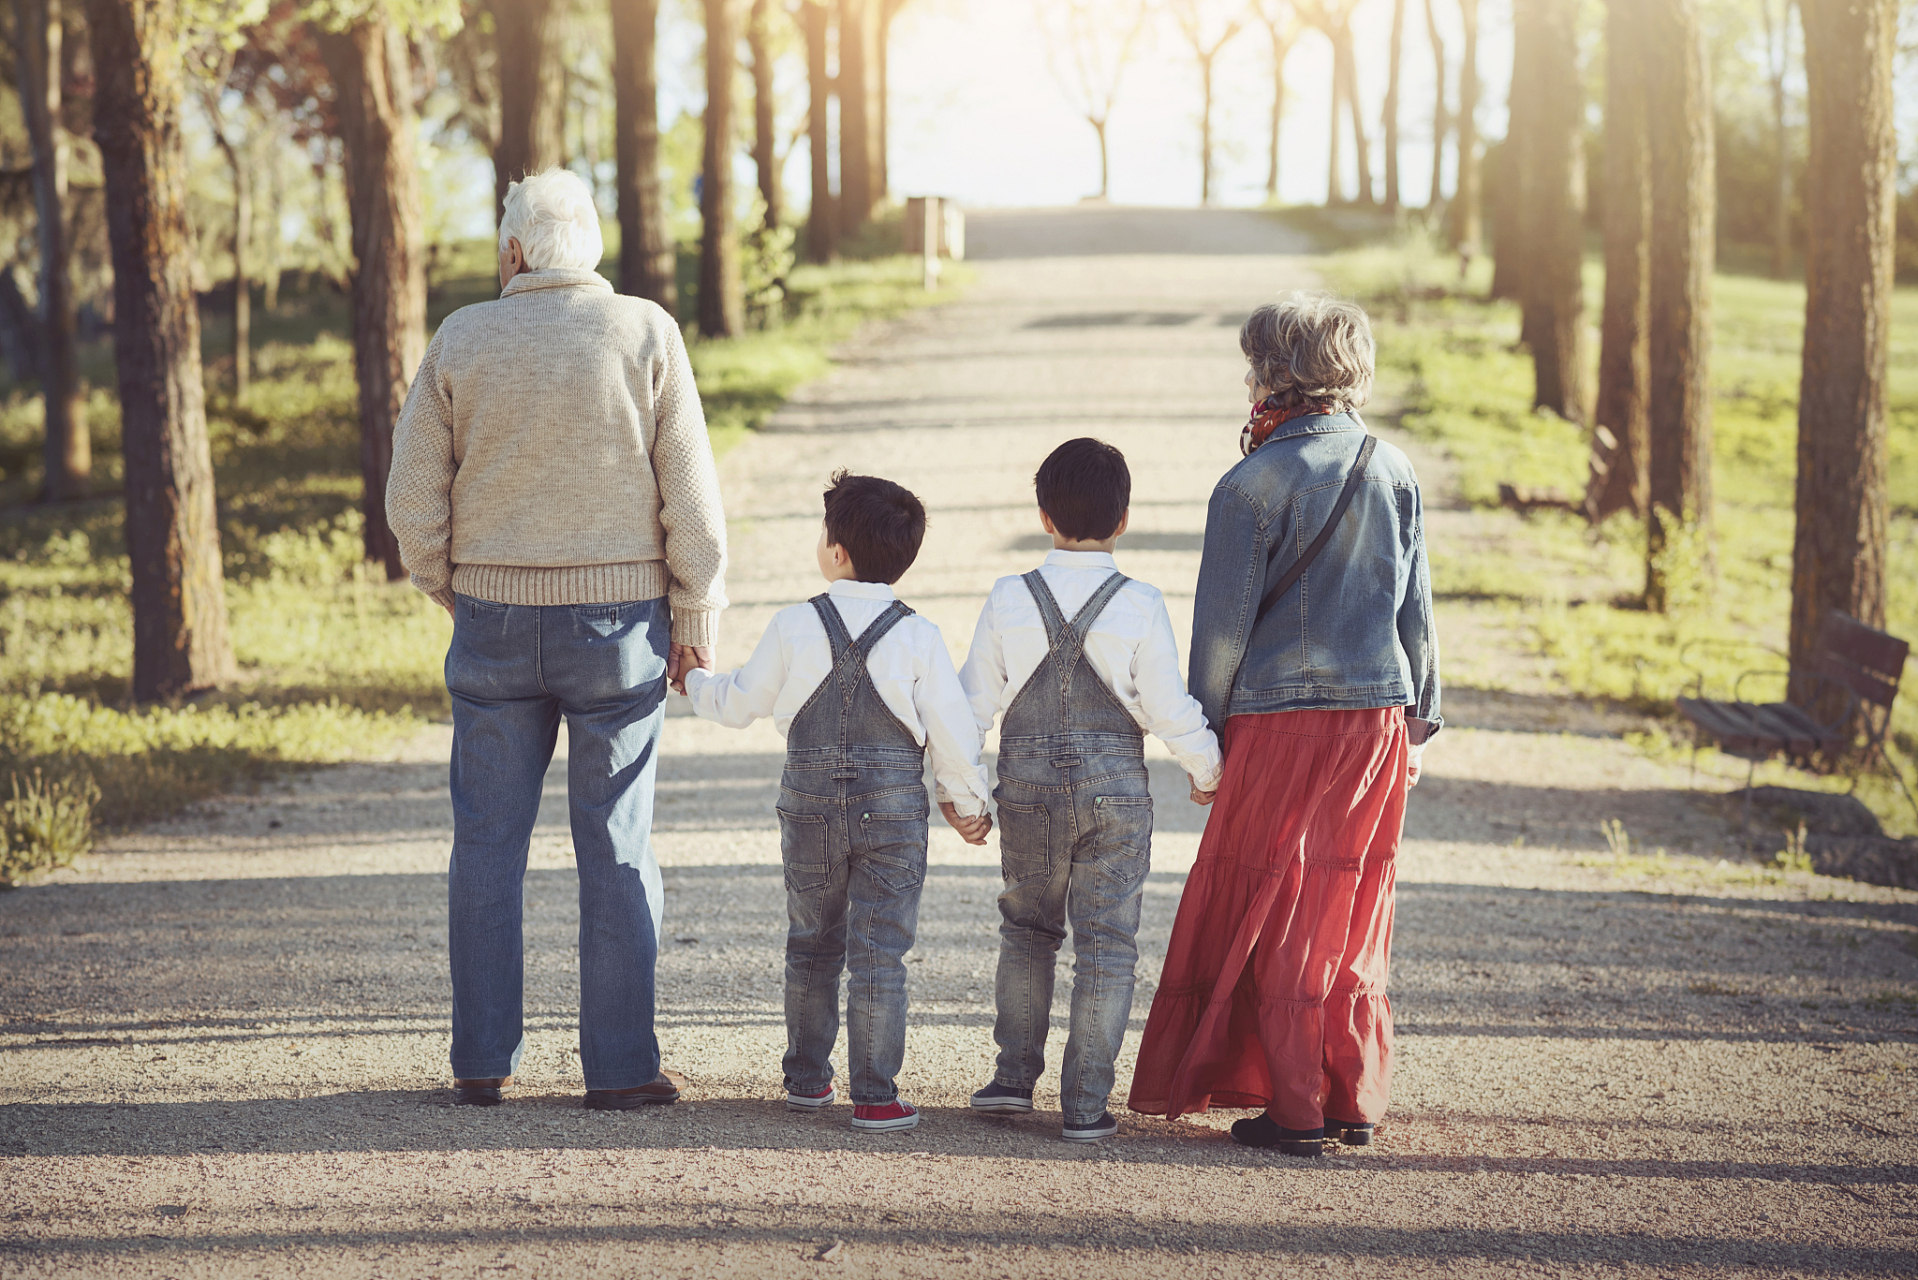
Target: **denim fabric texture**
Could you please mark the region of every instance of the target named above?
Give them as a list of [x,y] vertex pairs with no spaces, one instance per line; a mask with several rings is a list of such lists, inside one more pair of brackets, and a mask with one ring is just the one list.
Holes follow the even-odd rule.
[[1441,726],[1439,664],[1418,482],[1405,453],[1381,439],[1359,490],[1322,554],[1263,618],[1257,610],[1267,588],[1284,575],[1325,526],[1365,437],[1363,425],[1351,414],[1307,415],[1282,424],[1267,441],[1220,479],[1209,503],[1196,596],[1188,684],[1215,730],[1231,716],[1309,709],[1365,709],[1404,705],[1408,716],[1429,724],[1412,726],[1415,743]]
[[872,682],[866,661],[872,646],[912,611],[897,600],[853,641],[828,594],[812,600],[832,645],[834,668],[792,720],[777,809],[789,915],[785,983],[788,1047],[782,1064],[788,1093],[815,1095],[833,1082],[832,1048],[838,1033],[838,994],[841,971],[847,974],[846,1012],[851,1096],[854,1105],[886,1105],[897,1097],[896,1078],[904,1058],[907,1002],[904,956],[914,942],[927,858],[929,799],[924,780],[923,748],[885,704]]
[[459,595],[445,673],[453,707],[454,733],[450,775],[455,831],[449,878],[449,952],[453,997],[451,1065],[456,1079],[495,1078],[515,1072],[523,1049],[523,887],[530,839],[562,716],[569,732],[568,796],[579,887],[580,1050],[587,1089],[624,1089],[652,1082],[659,1070],[654,984],[662,897],[660,871],[650,845],[658,737],[663,720],[670,616],[667,600],[552,606],[505,605]]
[[1106,1107],[1133,1000],[1142,893],[1150,862],[1152,807],[1143,755],[1143,732],[1084,655],[1086,632],[1128,579],[1115,571],[1068,624],[1040,573],[1023,575],[1045,621],[1051,648],[1010,704],[1001,723],[997,798],[1004,888],[999,898],[1002,939],[995,986],[996,1081],[1012,1088],[1031,1089],[1044,1072],[1057,954],[1070,924],[1075,960],[1068,1032],[1061,1072],[1062,1109],[1067,1127],[1097,1121]]

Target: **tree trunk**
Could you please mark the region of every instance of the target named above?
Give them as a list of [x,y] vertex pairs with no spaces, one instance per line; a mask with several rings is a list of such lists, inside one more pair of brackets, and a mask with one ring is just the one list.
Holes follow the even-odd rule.
[[1088,116],[1088,120],[1097,135],[1101,176],[1098,196],[1102,200],[1107,198],[1109,190],[1109,163],[1105,119]]
[[421,205],[413,141],[417,130],[407,49],[395,28],[381,21],[365,21],[343,32],[318,32],[319,46],[335,86],[337,121],[343,145],[355,264],[352,277],[353,336],[359,396],[365,557],[384,564],[388,579],[398,580],[406,574],[385,516],[385,490],[391,462],[393,426],[423,352],[426,298]]
[[704,338],[731,337],[743,330],[743,297],[736,233],[732,218],[733,84],[737,60],[736,0],[705,0],[705,62],[707,99],[704,117],[704,146],[700,193],[702,231],[697,306],[699,333]]
[[1446,95],[1447,71],[1443,38],[1437,21],[1434,0],[1425,0],[1424,8],[1426,17],[1428,38],[1435,66],[1435,101],[1432,118],[1432,161],[1430,187],[1425,215],[1428,226],[1436,226],[1431,220],[1441,206],[1443,169],[1442,160],[1444,141],[1450,130],[1450,123]]
[[1280,153],[1281,128],[1286,89],[1285,78],[1285,66],[1292,43],[1286,38],[1278,26],[1274,25],[1269,30],[1272,44],[1273,66],[1273,93],[1270,117],[1268,166],[1266,192],[1268,201],[1277,203],[1279,197]]
[[[1790,141],[1788,127],[1786,81],[1789,65],[1792,0],[1785,0],[1780,14],[1777,61],[1771,69],[1770,82],[1774,118],[1775,202],[1771,273],[1776,279],[1788,275],[1790,256],[1790,213],[1791,189]],[[1771,0],[1763,0],[1765,12],[1769,18]]]
[[765,206],[764,224],[769,230],[780,225],[782,207],[775,115],[774,69],[769,24],[771,20],[772,0],[752,0],[748,23],[747,38],[751,56],[754,91],[754,132],[753,151],[758,187]]
[[1669,555],[1681,530],[1689,540],[1697,571],[1709,579],[1713,571],[1712,401],[1710,384],[1711,306],[1715,211],[1713,119],[1707,56],[1695,0],[1653,0],[1645,27],[1648,120],[1659,122],[1648,131],[1651,186],[1648,415],[1649,435],[1647,605],[1662,611],[1670,602]]
[[[1897,162],[1893,93],[1898,13],[1897,0],[1802,5],[1808,97],[1810,171],[1804,188],[1808,229],[1806,321],[1798,425],[1798,464],[1790,636],[1791,666],[1812,668],[1819,626],[1825,610],[1837,609],[1880,629],[1885,621],[1887,510],[1887,370],[1891,328]],[[1792,699],[1820,709],[1822,691],[1804,682]]]
[[1388,67],[1388,85],[1384,103],[1382,125],[1384,152],[1385,208],[1396,215],[1401,203],[1399,161],[1399,101],[1401,54],[1405,13],[1405,0],[1394,0]]
[[673,314],[677,307],[676,254],[666,217],[660,167],[660,141],[656,60],[658,0],[611,0],[615,94],[615,149],[618,220],[620,224],[620,288],[623,293],[652,300]]
[[250,288],[247,251],[252,231],[252,177],[250,169],[251,147],[236,146],[227,135],[227,124],[217,101],[222,87],[215,85],[206,90],[206,107],[217,145],[232,172],[234,195],[234,230],[231,248],[234,264],[232,313],[236,400],[243,400],[247,394],[250,378]]
[[1326,36],[1333,46],[1331,91],[1329,107],[1330,130],[1328,152],[1328,183],[1326,205],[1329,209],[1344,204],[1342,176],[1342,108],[1347,94],[1346,65],[1344,59],[1339,56],[1336,36],[1328,30]]
[[1609,0],[1606,33],[1606,102],[1604,118],[1605,201],[1604,206],[1605,289],[1595,422],[1610,434],[1614,442],[1594,476],[1597,483],[1587,505],[1593,520],[1624,510],[1641,516],[1646,512],[1648,475],[1647,387],[1649,375],[1648,300],[1650,195],[1644,54],[1641,44],[1644,0]]
[[179,696],[229,681],[236,672],[228,630],[213,474],[204,411],[196,301],[191,278],[192,236],[187,213],[187,161],[179,119],[188,57],[173,0],[88,0],[88,26],[95,73],[94,122],[103,168],[115,295],[114,340],[125,468],[126,542],[131,563],[134,628],[132,696],[142,702]]
[[1375,202],[1369,154],[1369,141],[1365,127],[1352,33],[1349,18],[1342,27],[1335,48],[1335,56],[1343,64],[1346,95],[1353,135],[1356,164],[1357,200],[1361,205],[1370,206]]
[[1212,124],[1214,57],[1202,55],[1199,59],[1202,85],[1201,142],[1201,207],[1209,207],[1212,199],[1213,155]]
[[35,363],[44,403],[43,498],[56,502],[87,496],[91,465],[90,441],[77,366],[75,313],[71,277],[71,237],[65,211],[70,144],[62,120],[62,23],[60,0],[15,0],[16,73],[32,156],[34,201],[38,227],[41,339]]
[[1452,246],[1468,259],[1479,252],[1482,239],[1481,176],[1476,117],[1480,88],[1477,64],[1478,18],[1479,0],[1459,0],[1463,29],[1462,59],[1459,75],[1459,103],[1456,124],[1457,171],[1449,221]]
[[876,200],[883,201],[890,196],[889,168],[889,44],[891,23],[906,0],[875,0],[877,28],[872,48],[875,73],[873,78],[874,148],[874,187]]
[[564,110],[556,92],[560,79],[552,67],[552,0],[485,0],[495,24],[496,66],[499,86],[500,128],[494,156],[497,222],[510,183],[562,162],[561,128]]
[[855,234],[866,222],[877,199],[874,187],[872,97],[871,91],[873,7],[883,0],[838,0],[838,65],[840,189],[839,209],[841,238]]
[[[1524,135],[1530,127],[1521,111],[1508,111],[1512,121],[1506,138],[1487,152],[1482,165],[1484,203],[1489,206],[1493,273],[1488,292],[1490,297],[1517,300],[1521,295],[1522,264],[1526,223],[1523,214],[1523,176],[1515,154],[1524,144]],[[1522,314],[1520,342],[1529,345],[1531,334],[1523,322],[1531,318]],[[1526,79],[1520,63],[1515,59],[1515,84]]]
[[262,264],[263,307],[268,314],[277,313],[282,270],[280,225],[284,201],[283,161],[276,148],[280,136],[276,127],[274,132],[267,140],[267,154],[272,157],[269,172],[270,179],[267,190],[267,215],[263,223],[269,231],[264,238],[265,258]]
[[820,264],[831,260],[836,251],[837,220],[831,188],[831,140],[829,107],[832,89],[828,69],[830,10],[825,0],[802,0],[802,17],[807,49],[809,105],[808,130],[810,161],[810,206],[807,224],[807,250],[810,260]]
[[1514,158],[1520,175],[1521,259],[1520,288],[1535,371],[1535,407],[1549,408],[1571,422],[1585,421],[1582,270],[1584,210],[1583,109],[1577,40],[1577,0],[1518,0],[1515,43],[1522,37],[1534,60],[1526,108],[1534,122],[1524,133],[1525,146]]

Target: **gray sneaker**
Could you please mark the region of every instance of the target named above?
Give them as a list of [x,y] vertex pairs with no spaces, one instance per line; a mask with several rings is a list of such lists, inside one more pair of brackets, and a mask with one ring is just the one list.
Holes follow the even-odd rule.
[[1062,1140],[1069,1142],[1092,1142],[1111,1137],[1116,1133],[1118,1126],[1116,1119],[1108,1112],[1102,1112],[1098,1118],[1089,1122],[1079,1122],[1067,1121],[1062,1132]]

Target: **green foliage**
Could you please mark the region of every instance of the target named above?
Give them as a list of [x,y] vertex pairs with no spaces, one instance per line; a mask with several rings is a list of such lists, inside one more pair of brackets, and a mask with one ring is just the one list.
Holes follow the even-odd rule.
[[93,809],[101,793],[87,774],[48,777],[37,767],[23,778],[18,771],[10,776],[11,798],[0,800],[0,888],[13,888],[34,873],[68,865],[92,847]]
[[[1802,284],[1721,273],[1714,282],[1715,539],[1675,538],[1662,555],[1672,591],[1666,613],[1645,611],[1646,538],[1643,522],[1621,515],[1594,529],[1570,513],[1481,511],[1470,538],[1434,540],[1431,565],[1441,609],[1484,610],[1483,624],[1515,637],[1540,660],[1545,687],[1569,696],[1619,703],[1651,715],[1670,716],[1672,696],[1702,688],[1707,696],[1731,697],[1735,680],[1752,669],[1775,674],[1745,681],[1742,697],[1781,698],[1789,609],[1796,461],[1797,395],[1805,297]],[[1376,417],[1398,410],[1403,428],[1447,456],[1456,495],[1478,508],[1492,507],[1501,481],[1582,495],[1589,454],[1583,429],[1531,411],[1530,361],[1519,345],[1517,308],[1483,300],[1489,267],[1480,262],[1461,280],[1457,260],[1414,238],[1340,251],[1328,260],[1329,282],[1369,307],[1380,347]],[[1918,641],[1918,293],[1902,289],[1894,297],[1890,381],[1888,630]],[[1508,688],[1513,674],[1498,657],[1454,647],[1445,654],[1451,682]],[[1913,816],[1891,778],[1867,773],[1858,792],[1890,830],[1912,830]],[[1903,760],[1918,756],[1918,683],[1910,683],[1895,708],[1892,739]],[[1591,262],[1587,272],[1588,319],[1596,326],[1603,269]],[[1790,785],[1844,788],[1850,779],[1797,775]],[[1704,571],[1710,551],[1716,581]]]

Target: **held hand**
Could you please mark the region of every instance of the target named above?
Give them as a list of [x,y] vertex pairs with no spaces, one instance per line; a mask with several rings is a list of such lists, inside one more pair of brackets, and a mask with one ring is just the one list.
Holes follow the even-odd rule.
[[669,646],[667,673],[669,685],[674,691],[684,695],[686,691],[685,676],[690,670],[697,669],[709,671],[715,669],[712,646],[697,646],[674,643]]
[[1416,787],[1420,780],[1422,772],[1422,754],[1425,746],[1421,744],[1408,748],[1408,787]]
[[447,612],[450,618],[456,618],[455,604],[451,603],[441,603],[441,607]]
[[1216,784],[1212,790],[1205,790],[1200,788],[1195,779],[1188,775],[1190,793],[1189,797],[1193,803],[1202,806],[1210,805],[1216,796],[1217,792]]
[[992,825],[990,816],[985,814],[969,817],[963,817],[959,815],[954,804],[950,802],[941,802],[939,807],[944,818],[966,843],[973,845],[983,845]]

